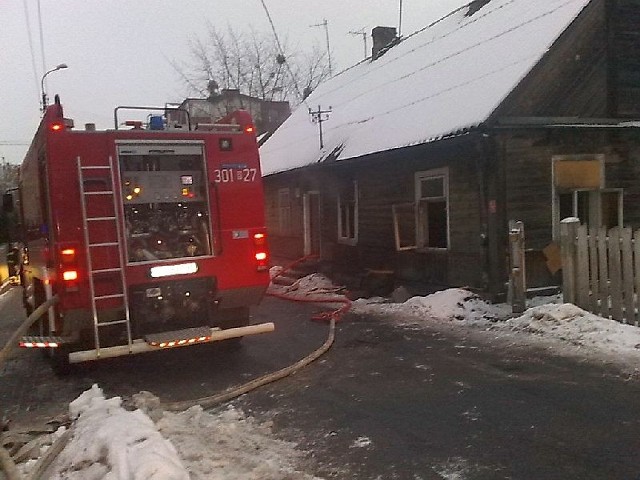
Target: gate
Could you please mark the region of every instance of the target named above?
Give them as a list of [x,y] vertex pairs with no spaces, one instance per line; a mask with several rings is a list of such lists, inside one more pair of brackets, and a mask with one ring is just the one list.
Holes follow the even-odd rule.
[[638,325],[638,299],[640,292],[640,229],[633,232],[631,228],[615,227],[609,230],[605,228],[590,228],[586,225],[581,225],[577,218],[569,218],[561,221],[561,242],[563,273],[563,299],[595,314],[629,324]]

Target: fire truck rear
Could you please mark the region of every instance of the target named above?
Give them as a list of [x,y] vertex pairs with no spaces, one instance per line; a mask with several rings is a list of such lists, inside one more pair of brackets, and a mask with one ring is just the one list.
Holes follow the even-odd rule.
[[263,191],[256,138],[250,114],[243,111],[234,112],[216,124],[169,126],[166,113],[148,116],[146,122],[127,122],[129,128],[119,128],[118,110],[141,107],[118,107],[115,111],[115,130],[97,131],[89,126],[84,131],[75,130],[58,100],[47,109],[20,171],[20,207],[25,254],[21,270],[24,303],[28,313],[55,296],[59,300],[33,327],[29,337],[25,337],[20,346],[49,348],[56,368],[63,370],[72,363],[157,350],[168,347],[185,346],[271,331],[273,324],[249,325],[249,307],[259,303],[269,282],[269,259],[264,222]]

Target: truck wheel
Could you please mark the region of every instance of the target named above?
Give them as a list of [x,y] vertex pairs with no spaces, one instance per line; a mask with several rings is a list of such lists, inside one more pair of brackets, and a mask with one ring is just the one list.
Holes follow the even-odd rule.
[[69,361],[69,355],[70,351],[67,346],[62,346],[55,348],[51,349],[50,356],[51,366],[54,373],[58,376],[65,376],[69,375],[72,371],[72,366]]
[[[238,308],[224,309],[221,310],[222,318],[219,323],[219,327],[223,329],[234,328],[248,326],[250,323],[250,313],[248,307],[236,307]],[[222,343],[228,347],[239,348],[243,337],[237,337],[225,340]]]

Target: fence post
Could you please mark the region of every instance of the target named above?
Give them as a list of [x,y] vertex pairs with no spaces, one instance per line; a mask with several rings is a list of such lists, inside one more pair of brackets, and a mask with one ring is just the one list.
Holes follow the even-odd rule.
[[573,217],[564,218],[560,223],[561,249],[562,262],[563,290],[563,302],[576,304],[576,268],[575,241],[578,228],[580,224],[580,219]]
[[509,227],[510,259],[510,283],[509,287],[512,307],[512,313],[523,313],[526,308],[526,280],[525,243],[524,226],[523,222],[519,221],[509,220]]

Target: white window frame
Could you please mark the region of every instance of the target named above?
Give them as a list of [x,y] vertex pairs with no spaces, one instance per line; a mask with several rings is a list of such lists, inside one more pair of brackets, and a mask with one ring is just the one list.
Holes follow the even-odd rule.
[[[421,249],[437,251],[447,251],[450,247],[450,213],[449,190],[449,171],[448,167],[445,167],[426,171],[416,172],[414,176],[415,180],[414,187],[416,211],[416,242],[417,248]],[[446,247],[433,247],[427,244],[428,234],[427,229],[427,225],[423,223],[426,215],[422,215],[423,206],[427,203],[445,200],[446,228]],[[436,197],[426,197],[422,196],[422,181],[434,178],[442,178],[443,182],[443,195]]]
[[[359,220],[359,191],[357,181],[353,181],[351,185],[353,189],[352,194],[354,208],[353,211],[353,219],[350,218],[350,210],[348,206],[350,202],[344,203],[343,194],[339,194],[337,200],[337,216],[338,238],[338,243],[355,246],[358,242]],[[342,215],[343,207],[345,207],[347,219],[346,222],[348,228],[353,223],[353,232],[347,230],[345,233],[343,226]]]

